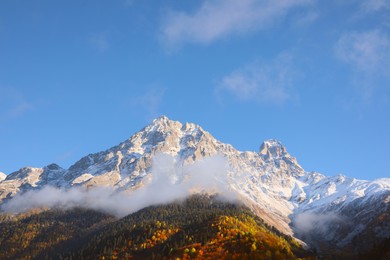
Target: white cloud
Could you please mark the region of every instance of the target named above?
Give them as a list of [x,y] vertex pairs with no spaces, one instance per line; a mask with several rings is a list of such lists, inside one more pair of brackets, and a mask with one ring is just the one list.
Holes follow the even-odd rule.
[[388,72],[390,65],[390,36],[379,30],[370,31],[359,33],[355,32],[344,34],[338,41],[335,48],[335,52],[338,58],[354,67],[354,68],[364,72],[379,73]]
[[277,1],[271,0],[210,0],[204,1],[200,8],[191,14],[183,12],[171,12],[166,18],[162,31],[163,40],[169,45],[173,45],[185,42],[209,43],[223,37],[233,34],[240,34],[266,28],[273,24],[277,20],[286,16],[291,9],[298,7],[304,7],[311,4],[314,0],[281,0]]
[[293,98],[292,87],[292,83],[296,73],[292,68],[292,55],[284,54],[279,56],[269,64],[256,62],[242,69],[233,72],[223,78],[216,90],[219,96],[222,92],[227,92],[236,98],[242,101],[254,101],[260,103],[264,103],[281,104]]
[[343,219],[339,216],[333,213],[321,213],[321,214],[310,212],[305,212],[296,216],[294,220],[294,227],[297,232],[301,234],[313,232],[314,231],[320,234],[325,234],[329,233],[329,228],[331,228],[332,224],[343,224]]
[[34,208],[53,207],[69,208],[80,207],[98,210],[122,217],[137,211],[148,206],[162,204],[184,199],[191,194],[195,192],[219,193],[223,199],[235,199],[228,186],[227,174],[229,170],[228,160],[222,156],[209,157],[190,165],[183,165],[183,162],[175,157],[165,154],[157,154],[153,159],[151,181],[141,188],[131,192],[127,191],[119,192],[107,187],[98,187],[90,189],[86,189],[82,187],[73,187],[69,189],[59,189],[48,186],[40,190],[32,190],[22,194],[18,194],[6,203],[1,206],[2,210],[13,213],[24,212]]

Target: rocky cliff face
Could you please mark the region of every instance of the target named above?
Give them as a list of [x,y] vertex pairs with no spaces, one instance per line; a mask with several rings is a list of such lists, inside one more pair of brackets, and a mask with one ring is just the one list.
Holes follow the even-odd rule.
[[[256,213],[284,233],[304,238],[314,233],[322,235],[323,230],[317,227],[333,227],[334,232],[328,232],[323,236],[311,237],[314,241],[326,239],[331,244],[342,248],[349,244],[361,234],[368,231],[372,237],[390,237],[390,228],[388,224],[382,224],[381,219],[389,223],[390,179],[383,179],[370,182],[341,176],[328,177],[315,172],[306,172],[279,141],[269,140],[262,143],[258,152],[239,151],[229,144],[222,143],[198,125],[173,121],[164,116],[156,119],[149,125],[120,144],[107,150],[83,157],[68,169],[64,169],[54,164],[41,168],[26,167],[7,176],[5,180],[0,181],[0,200],[9,200],[16,194],[33,189],[39,189],[48,185],[63,188],[78,186],[92,187],[97,186],[111,186],[119,190],[129,190],[140,189],[153,176],[152,161],[157,154],[167,154],[173,157],[178,164],[189,165],[211,156],[220,155],[228,159],[230,168],[226,174],[229,188],[234,193]],[[355,224],[346,225],[350,221]]]

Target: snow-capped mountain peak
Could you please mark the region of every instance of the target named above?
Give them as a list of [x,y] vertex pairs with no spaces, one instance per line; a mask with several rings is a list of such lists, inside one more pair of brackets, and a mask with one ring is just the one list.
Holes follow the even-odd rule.
[[[344,211],[359,202],[364,207],[371,208],[375,206],[375,210],[366,217],[361,219],[365,221],[364,225],[369,226],[376,218],[372,214],[380,214],[390,209],[390,179],[383,179],[371,182],[358,180],[341,175],[333,177],[328,177],[316,172],[306,172],[298,163],[296,159],[288,153],[286,148],[279,141],[271,139],[263,142],[258,152],[246,151],[242,152],[235,149],[232,145],[223,143],[214,138],[210,133],[193,123],[182,123],[171,120],[165,116],[161,116],[123,142],[107,150],[85,156],[78,161],[68,169],[63,169],[54,163],[42,168],[36,168],[26,167],[8,176],[3,182],[0,175],[0,200],[10,199],[18,193],[33,189],[39,189],[48,185],[63,188],[69,188],[75,186],[93,187],[98,186],[109,186],[119,190],[132,190],[141,189],[153,176],[152,163],[157,154],[165,154],[173,157],[178,166],[189,165],[199,162],[208,157],[220,155],[227,159],[230,167],[226,175],[229,188],[258,214],[271,224],[287,234],[293,235],[295,231],[290,223],[303,213],[317,214],[319,212],[336,214],[349,215]],[[383,227],[381,233],[390,234],[390,227]],[[328,239],[336,241],[342,239],[335,234]],[[349,241],[355,237],[350,234]]]
[[259,150],[259,154],[263,156],[266,159],[271,159],[269,158],[276,159],[286,157],[290,157],[290,155],[280,141],[274,139],[271,139],[264,141],[261,145]]
[[172,130],[172,128],[181,128],[182,124],[180,122],[171,120],[168,117],[164,116],[160,116],[152,121],[152,123],[145,128],[145,131],[148,132],[152,132],[157,131],[162,132]]

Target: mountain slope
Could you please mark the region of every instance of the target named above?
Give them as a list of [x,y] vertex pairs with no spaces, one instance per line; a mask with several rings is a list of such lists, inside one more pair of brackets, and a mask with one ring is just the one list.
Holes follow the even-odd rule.
[[[105,151],[85,156],[69,168],[65,170],[54,164],[41,168],[24,168],[7,176],[0,184],[0,199],[9,200],[16,194],[35,189],[40,189],[48,185],[62,188],[108,186],[114,187],[118,191],[130,191],[142,189],[156,177],[156,167],[153,169],[153,162],[160,153],[171,156],[173,165],[168,166],[175,170],[171,181],[179,184],[186,182],[188,176],[178,174],[176,170],[218,155],[223,156],[230,164],[224,175],[228,189],[268,223],[276,227],[285,234],[297,236],[321,248],[325,248],[323,244],[343,250],[349,246],[363,234],[368,234],[380,242],[390,236],[390,227],[382,223],[388,223],[390,179],[382,179],[369,182],[350,178],[343,176],[328,177],[316,172],[306,172],[298,163],[296,159],[288,153],[286,148],[277,140],[264,141],[258,152],[239,151],[230,145],[219,141],[199,126],[191,123],[182,124],[162,116],[124,142]],[[315,238],[312,233],[323,234]],[[325,232],[333,227],[334,232]],[[187,170],[191,172],[191,168],[184,168]]]
[[[263,258],[292,259],[299,257],[308,257],[313,254],[303,249],[293,238],[284,235],[267,225],[244,206],[221,201],[214,196],[204,195],[194,195],[184,201],[149,207],[118,220],[100,213],[78,209],[67,211],[48,211],[19,220],[0,224],[0,241],[3,245],[0,249],[0,258],[5,259],[25,258],[30,257],[34,259],[71,259],[152,259],[175,258],[220,259],[259,259]],[[13,244],[16,237],[23,238],[22,246]]]
[[21,192],[25,192],[34,189],[38,189],[47,185],[54,185],[62,180],[65,170],[55,164],[51,164],[43,168],[24,167],[19,170],[8,175],[6,177],[0,184],[0,200],[9,199]]

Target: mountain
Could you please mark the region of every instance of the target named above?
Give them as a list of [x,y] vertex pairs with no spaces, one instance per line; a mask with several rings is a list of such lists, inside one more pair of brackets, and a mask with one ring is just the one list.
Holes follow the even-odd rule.
[[[83,187],[90,188],[100,186],[109,186],[119,191],[131,191],[143,189],[156,176],[156,171],[153,167],[153,161],[158,155],[163,154],[171,156],[176,168],[191,165],[216,156],[223,156],[229,162],[229,167],[224,176],[229,190],[233,193],[257,215],[285,234],[297,237],[320,250],[325,251],[330,248],[334,251],[341,251],[349,250],[356,254],[368,250],[390,236],[390,178],[371,181],[358,180],[341,175],[328,177],[316,172],[306,172],[278,140],[268,140],[262,143],[258,152],[238,151],[231,145],[220,142],[199,126],[191,123],[182,124],[163,116],[155,119],[152,123],[123,142],[107,150],[83,157],[68,169],[63,169],[55,164],[40,168],[26,167],[8,175],[6,179],[0,182],[0,199],[4,202],[9,201],[17,194],[40,189],[49,185],[60,188]],[[186,177],[174,175],[175,182],[186,182]]]

